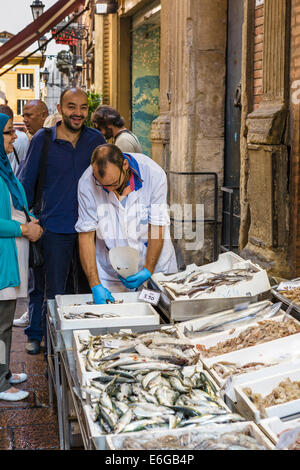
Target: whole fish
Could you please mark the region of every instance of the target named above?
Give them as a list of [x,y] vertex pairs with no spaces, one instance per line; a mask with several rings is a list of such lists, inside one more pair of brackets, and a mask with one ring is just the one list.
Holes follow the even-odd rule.
[[156,370],[153,371],[149,373],[144,377],[142,381],[142,386],[143,384],[144,389],[146,389],[148,388],[148,384],[155,378],[161,375],[161,372]]
[[179,378],[175,377],[170,377],[171,378],[169,380],[170,384],[174,390],[179,392],[182,393],[187,393],[190,391],[190,387],[185,386],[181,380]]
[[118,422],[114,430],[117,434],[122,432],[131,422],[133,417],[133,411],[129,408],[123,415]]
[[145,346],[145,345],[141,343],[135,347],[136,351],[142,356],[154,359],[161,360],[167,360],[172,363],[174,363],[180,365],[186,365],[189,361],[187,357],[186,357],[182,354],[179,355],[179,351],[173,352],[175,351],[168,351],[165,349],[151,349]]
[[147,429],[152,425],[156,425],[160,423],[163,425],[164,421],[161,417],[156,417],[152,419],[149,419],[134,421],[127,425],[123,430],[124,433],[129,432],[136,432],[141,431]]
[[99,403],[105,408],[110,409],[108,410],[113,410],[113,407],[111,399],[106,392],[102,392],[99,398]]
[[255,321],[257,318],[262,319],[268,319],[273,317],[277,315],[281,308],[282,303],[280,302],[273,305],[269,305],[260,307],[256,310],[250,309],[250,314],[248,309],[245,311],[249,313],[243,313],[243,311],[234,312],[227,320],[225,315],[214,320],[211,320],[205,324],[202,324],[201,327],[195,328],[194,326],[192,330],[185,328],[184,333],[187,337],[191,337],[198,336],[202,333],[209,333],[213,332],[222,331],[229,327],[231,325],[238,323],[242,323],[248,321]]
[[156,391],[156,396],[160,405],[169,406],[173,406],[179,394],[177,393],[165,386],[161,386],[163,387],[158,387]]
[[137,370],[141,370],[146,367],[147,367],[147,369],[157,370],[161,370],[163,371],[167,370],[171,370],[179,368],[179,366],[175,364],[166,363],[162,362],[148,362],[144,360],[138,363],[123,365],[118,366],[122,369],[125,369],[131,371]]
[[118,357],[120,357],[121,354],[134,353],[136,349],[135,348],[134,346],[129,346],[131,347],[127,347],[121,348],[117,350],[113,353],[109,355],[105,356],[100,359],[102,361],[109,361]]
[[132,406],[132,410],[137,419],[146,418],[152,418],[158,416],[162,417],[163,416],[170,415],[174,414],[174,411],[166,407],[153,405],[141,404],[136,403]]
[[120,402],[116,400],[112,400],[113,406],[121,415],[124,415],[129,409],[129,408],[124,402]]
[[118,417],[116,413],[113,411],[103,406],[99,405],[99,412],[103,419],[107,424],[109,426],[111,431],[113,431],[114,430],[116,426],[118,421]]

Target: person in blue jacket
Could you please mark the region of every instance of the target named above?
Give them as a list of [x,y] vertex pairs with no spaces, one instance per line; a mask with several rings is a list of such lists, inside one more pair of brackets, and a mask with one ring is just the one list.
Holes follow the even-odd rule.
[[28,392],[17,389],[13,385],[23,382],[27,379],[26,374],[12,374],[9,369],[12,329],[17,298],[27,297],[29,241],[37,241],[43,232],[37,220],[33,218],[30,223],[26,223],[24,208],[28,211],[28,206],[24,189],[13,172],[7,156],[12,150],[16,136],[12,120],[6,115],[0,113],[0,267],[0,389],[0,400],[13,401],[22,400],[28,396]]

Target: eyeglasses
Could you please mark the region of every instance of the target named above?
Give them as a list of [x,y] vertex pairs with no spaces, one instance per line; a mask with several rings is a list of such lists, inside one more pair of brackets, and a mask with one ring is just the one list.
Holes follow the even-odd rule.
[[7,131],[3,131],[3,135],[11,135],[11,136],[15,134],[16,132],[14,129],[13,130]]
[[122,169],[120,172],[120,174],[119,179],[117,183],[108,185],[99,183],[94,174],[93,175],[95,182],[96,186],[102,187],[103,188],[118,187],[120,184],[121,178],[123,171]]

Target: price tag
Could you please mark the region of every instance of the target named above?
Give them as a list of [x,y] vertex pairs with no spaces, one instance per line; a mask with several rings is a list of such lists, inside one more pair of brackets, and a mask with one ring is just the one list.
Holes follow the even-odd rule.
[[119,340],[111,340],[107,341],[104,341],[104,347],[107,348],[114,349],[118,349],[122,347],[123,345],[121,341]]
[[300,287],[300,281],[295,281],[297,282],[284,282],[280,283],[277,289],[278,291],[287,290],[292,290],[296,288]]
[[158,305],[160,298],[160,293],[158,292],[153,291],[145,289],[143,289],[138,299],[144,301],[156,306]]

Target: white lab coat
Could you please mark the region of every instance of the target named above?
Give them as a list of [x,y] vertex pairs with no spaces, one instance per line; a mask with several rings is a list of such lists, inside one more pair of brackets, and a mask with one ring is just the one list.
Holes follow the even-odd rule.
[[75,228],[77,232],[89,232],[96,231],[96,251],[97,265],[99,277],[104,286],[116,292],[126,290],[125,286],[119,281],[118,277],[109,260],[109,249],[120,246],[129,246],[138,250],[140,259],[139,270],[144,267],[147,249],[148,225],[165,226],[165,238],[163,248],[154,272],[172,273],[177,271],[177,265],[174,247],[170,238],[169,224],[170,225],[168,210],[166,205],[167,195],[167,181],[165,172],[153,160],[142,154],[131,154],[138,163],[143,183],[140,189],[129,194],[124,207],[113,192],[107,192],[101,187],[96,185],[91,166],[85,171],[79,182],[78,191],[79,217]]

